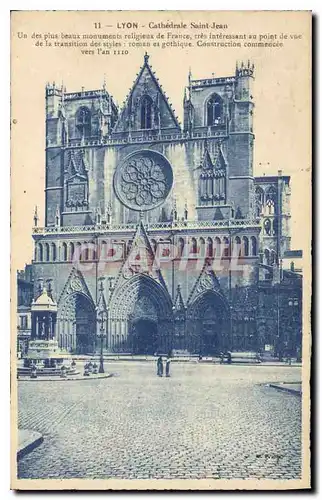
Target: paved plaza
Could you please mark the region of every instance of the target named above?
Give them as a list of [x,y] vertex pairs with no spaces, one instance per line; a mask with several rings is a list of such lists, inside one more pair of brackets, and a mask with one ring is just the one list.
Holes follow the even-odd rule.
[[118,375],[114,377],[98,380],[40,382],[18,381],[19,403],[19,427],[37,431],[44,435],[44,443],[18,462],[18,478],[83,478],[96,479],[119,478],[148,479],[152,478],[169,479],[239,478],[298,479],[301,474],[301,398],[295,395],[279,391],[265,384],[282,381],[295,382],[300,380],[301,372],[299,367],[274,366],[233,366],[172,363],[172,378],[157,378],[155,363],[124,362],[120,363],[106,363],[106,369]]

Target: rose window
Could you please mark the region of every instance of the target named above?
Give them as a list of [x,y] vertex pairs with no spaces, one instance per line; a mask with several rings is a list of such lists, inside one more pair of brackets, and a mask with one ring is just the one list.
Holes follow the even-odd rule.
[[163,203],[168,195],[171,189],[173,181],[172,167],[163,155],[153,151],[143,151],[131,155],[125,159],[123,163],[117,168],[114,178],[114,187],[117,195],[121,202],[128,207],[134,210],[149,210],[155,208]]

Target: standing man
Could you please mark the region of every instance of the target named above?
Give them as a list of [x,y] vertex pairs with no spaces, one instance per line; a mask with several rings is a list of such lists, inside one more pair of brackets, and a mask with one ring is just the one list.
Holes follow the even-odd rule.
[[159,356],[158,360],[157,361],[157,376],[162,377],[163,375],[163,363],[162,356]]

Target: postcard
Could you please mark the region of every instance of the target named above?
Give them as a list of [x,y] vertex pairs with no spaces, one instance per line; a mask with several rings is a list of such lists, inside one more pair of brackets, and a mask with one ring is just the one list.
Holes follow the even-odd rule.
[[11,196],[12,253],[11,414],[12,423],[11,488],[18,490],[277,490],[310,489],[311,217],[311,11],[16,11],[11,13]]

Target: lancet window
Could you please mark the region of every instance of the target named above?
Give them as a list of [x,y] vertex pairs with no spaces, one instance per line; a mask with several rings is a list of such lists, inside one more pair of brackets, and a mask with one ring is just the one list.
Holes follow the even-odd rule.
[[78,111],[76,115],[76,127],[81,137],[90,137],[91,135],[91,114],[89,109],[85,107],[81,107]]
[[141,125],[140,129],[151,129],[152,127],[152,98],[146,95],[142,98],[141,103],[141,119],[140,121]]
[[213,94],[210,98],[207,103],[206,111],[207,115],[207,126],[213,126],[219,124],[223,116],[223,102],[221,98],[218,94]]

